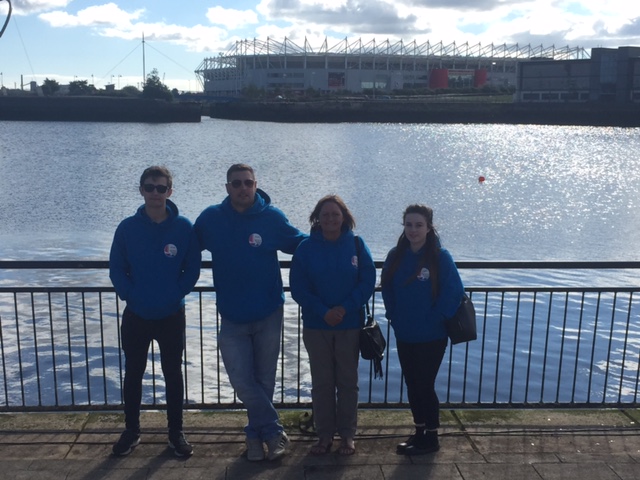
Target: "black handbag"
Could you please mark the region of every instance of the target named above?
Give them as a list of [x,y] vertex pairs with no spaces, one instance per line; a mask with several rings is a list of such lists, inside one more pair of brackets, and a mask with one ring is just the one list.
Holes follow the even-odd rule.
[[[369,310],[368,301],[362,309],[362,314],[364,326],[360,329],[360,339],[359,341],[361,357],[365,360],[369,360],[373,363],[374,378],[383,378],[382,360],[384,357],[384,353],[386,346],[386,341],[379,325]],[[360,253],[360,239],[356,236],[354,236],[358,260]]]
[[471,299],[464,293],[460,306],[453,317],[445,320],[445,326],[452,345],[460,343],[472,341],[477,339],[476,318],[475,309]]
[[372,361],[374,372],[374,378],[383,378],[382,362],[386,346],[386,341],[378,323],[369,311],[368,302],[366,305],[366,315],[367,321],[360,331],[360,354],[363,359]]

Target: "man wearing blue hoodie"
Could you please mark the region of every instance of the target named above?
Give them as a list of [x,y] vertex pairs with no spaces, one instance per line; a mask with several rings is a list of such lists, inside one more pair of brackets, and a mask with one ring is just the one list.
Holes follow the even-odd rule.
[[149,346],[154,339],[158,343],[165,382],[169,441],[169,445],[177,456],[190,456],[194,451],[182,433],[184,392],[182,366],[185,332],[185,297],[193,288],[199,277],[201,265],[201,251],[191,221],[179,215],[177,206],[168,199],[172,193],[172,175],[165,167],[154,166],[146,169],[141,176],[139,190],[145,201],[135,215],[124,219],[116,230],[110,254],[110,278],[119,297],[126,302],[121,327],[122,346],[125,357],[125,373],[123,393],[126,429],[112,449],[114,455],[127,455],[140,441],[140,409],[142,394],[142,380],[146,368]]
[[283,213],[271,205],[270,196],[258,189],[254,169],[246,164],[235,164],[228,168],[226,188],[228,195],[222,203],[205,208],[194,224],[201,248],[211,251],[217,308],[222,320],[218,341],[224,364],[232,385],[247,410],[248,423],[245,429],[248,461],[259,461],[265,459],[264,444],[268,445],[266,458],[273,461],[283,456],[289,443],[273,404],[273,398],[283,319],[284,292],[277,252],[281,251],[292,254],[305,235],[291,225]]

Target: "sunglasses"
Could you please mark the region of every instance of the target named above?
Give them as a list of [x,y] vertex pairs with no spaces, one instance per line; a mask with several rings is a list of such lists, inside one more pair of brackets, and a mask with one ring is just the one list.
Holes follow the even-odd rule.
[[154,191],[155,189],[158,193],[162,194],[166,193],[169,188],[168,186],[164,185],[163,185],[144,184],[142,187],[145,192],[150,193]]
[[230,182],[228,183],[234,188],[240,188],[244,183],[244,186],[250,188],[254,186],[255,182],[255,180],[249,179],[241,180],[237,179]]

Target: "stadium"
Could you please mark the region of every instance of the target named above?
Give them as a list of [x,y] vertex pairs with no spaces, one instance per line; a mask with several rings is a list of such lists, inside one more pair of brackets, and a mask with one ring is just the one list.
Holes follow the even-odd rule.
[[518,62],[540,59],[549,60],[589,60],[589,54],[582,48],[562,48],[525,45],[484,45],[431,43],[378,41],[344,40],[331,46],[326,39],[320,47],[314,49],[305,38],[303,47],[286,38],[282,43],[269,38],[265,42],[257,39],[238,41],[227,53],[204,59],[196,71],[204,93],[209,96],[236,97],[249,90],[262,91],[276,95],[288,95],[301,94],[310,90],[326,93],[348,92],[353,93],[371,93],[382,96],[408,89],[429,89],[482,87],[487,86],[516,88]]

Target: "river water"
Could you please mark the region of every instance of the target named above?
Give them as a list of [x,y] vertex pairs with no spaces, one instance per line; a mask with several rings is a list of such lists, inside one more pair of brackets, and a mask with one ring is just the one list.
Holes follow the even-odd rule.
[[443,243],[458,260],[640,260],[640,171],[638,167],[639,129],[516,125],[290,124],[215,120],[204,117],[200,124],[168,124],[0,122],[0,226],[0,259],[105,259],[117,224],[142,202],[136,187],[141,170],[152,164],[165,164],[175,175],[174,200],[186,216],[194,220],[205,207],[224,199],[225,170],[233,163],[244,162],[256,167],[259,184],[298,228],[308,230],[307,217],[318,199],[329,192],[341,195],[355,215],[358,233],[368,242],[376,259],[382,259],[401,231],[401,213],[407,204],[418,202],[432,206]]
[[[435,221],[443,243],[458,261],[490,260],[529,261],[640,261],[640,169],[638,165],[640,130],[619,128],[515,125],[358,124],[285,124],[204,119],[198,124],[171,124],[0,122],[0,260],[106,260],[116,226],[143,202],[136,188],[141,171],[151,164],[164,164],[174,172],[174,199],[183,214],[193,220],[206,206],[223,201],[226,169],[233,163],[250,163],[256,170],[259,186],[271,196],[274,205],[282,209],[297,228],[308,230],[308,217],[318,199],[331,192],[341,195],[356,217],[357,231],[368,243],[376,260],[382,260],[401,232],[401,213],[409,203],[424,203],[434,207]],[[466,286],[507,282],[522,284],[584,284],[584,277],[573,272],[538,273],[531,271],[509,273],[461,272]],[[4,273],[0,284],[75,283],[70,275],[25,277],[26,272]],[[640,285],[636,272],[623,272],[589,279],[592,283]],[[90,284],[110,285],[106,272],[90,276]],[[210,283],[210,276],[203,276],[201,284]]]

